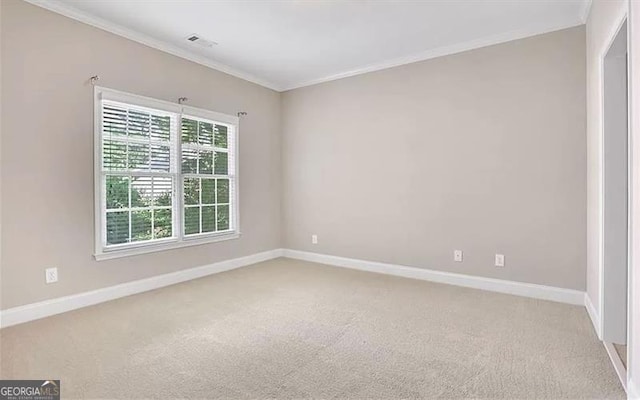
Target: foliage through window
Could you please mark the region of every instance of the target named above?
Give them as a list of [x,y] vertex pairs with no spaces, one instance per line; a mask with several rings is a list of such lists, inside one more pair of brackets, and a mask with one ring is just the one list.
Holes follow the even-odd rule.
[[99,148],[96,154],[101,161],[95,177],[101,181],[95,197],[100,199],[95,208],[101,214],[96,220],[100,227],[99,242],[96,238],[96,254],[113,250],[143,245],[186,241],[190,238],[218,237],[236,232],[235,159],[235,138],[237,118],[98,88],[96,101],[99,120],[96,136]]
[[181,124],[181,133],[182,153],[181,166],[183,177],[185,235],[189,235],[228,230],[230,226],[229,222],[230,212],[229,183],[228,130],[226,126],[203,120],[183,117]]

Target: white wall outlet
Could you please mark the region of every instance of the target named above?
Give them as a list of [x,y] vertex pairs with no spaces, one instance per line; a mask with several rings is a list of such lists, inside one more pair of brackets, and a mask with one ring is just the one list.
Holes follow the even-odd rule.
[[463,260],[463,251],[461,250],[454,250],[454,261],[457,262],[462,262]]
[[54,283],[58,281],[58,273],[57,268],[53,267],[55,268],[47,268],[45,271],[45,276],[46,282],[47,284]]
[[495,266],[498,267],[504,267],[505,265],[505,256],[502,254],[496,254],[495,257]]
[[312,244],[318,244],[318,236],[315,234],[314,233],[311,237]]

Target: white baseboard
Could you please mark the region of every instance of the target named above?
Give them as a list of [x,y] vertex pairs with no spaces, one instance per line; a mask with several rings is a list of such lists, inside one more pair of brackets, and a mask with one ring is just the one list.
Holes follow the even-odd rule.
[[50,316],[85,307],[127,296],[183,282],[261,262],[280,257],[284,254],[282,249],[276,249],[251,255],[175,272],[104,288],[17,307],[0,311],[0,327],[6,327]]
[[627,391],[626,369],[613,344],[603,341],[604,346],[611,361],[615,371],[624,390]]
[[602,341],[602,336],[600,326],[601,328],[600,322],[600,318],[599,314],[596,310],[588,294],[589,293],[585,293],[584,302],[587,312],[591,320],[598,338]]
[[[198,267],[91,291],[21,306],[0,311],[0,327],[6,327],[54,315],[123,297],[238,268],[283,256],[291,258],[354,269],[460,286],[578,305],[586,305],[585,293],[575,290],[525,283],[466,275],[418,268],[405,266],[360,260],[287,249],[275,249],[269,251]],[[591,313],[587,304],[587,310]]]
[[640,386],[636,385],[634,380],[630,379],[628,383],[627,392],[627,396],[628,400],[640,400]]
[[585,296],[584,292],[576,290],[526,283],[481,277],[432,270],[406,266],[361,260],[288,249],[283,249],[285,257],[330,265],[409,278],[479,289],[496,292],[584,306]]

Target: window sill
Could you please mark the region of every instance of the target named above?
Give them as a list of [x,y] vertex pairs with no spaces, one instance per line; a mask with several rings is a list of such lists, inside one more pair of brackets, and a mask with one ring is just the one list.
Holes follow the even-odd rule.
[[94,258],[99,261],[132,256],[180,248],[206,244],[229,240],[236,239],[241,236],[241,232],[233,232],[224,234],[202,237],[186,238],[181,241],[176,240],[158,244],[148,244],[121,248],[117,249],[109,250],[94,254]]

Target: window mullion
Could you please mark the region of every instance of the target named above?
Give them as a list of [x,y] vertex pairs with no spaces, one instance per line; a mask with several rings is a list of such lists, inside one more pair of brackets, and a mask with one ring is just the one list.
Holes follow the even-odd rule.
[[149,114],[148,131],[148,154],[149,160],[148,164],[149,164],[148,170],[151,171],[153,162],[152,161],[152,150],[151,125],[151,121],[153,117],[152,114]]
[[154,240],[155,238],[155,192],[154,183],[155,180],[152,176],[151,181],[151,239]]
[[[153,115],[149,112],[148,129],[148,167],[149,165],[148,171],[151,172],[153,163],[152,156],[152,123]],[[151,240],[155,240],[154,224],[155,214],[153,208],[155,201],[154,183],[154,179],[155,178],[151,177],[151,206],[150,210],[151,222]]]
[[[107,211],[106,213],[107,206],[106,195],[107,191],[106,184],[106,175],[101,174],[100,179],[100,191],[101,199],[100,197],[101,219],[102,226],[101,229],[101,236],[102,234],[101,240],[103,248],[107,246]],[[104,140],[101,133],[102,142]]]
[[129,175],[128,186],[129,193],[128,198],[128,242],[131,243],[132,241],[132,214],[133,216],[131,209],[132,204],[131,200],[132,196],[132,177],[133,176]]
[[165,172],[151,171],[137,171],[129,170],[119,171],[103,171],[102,174],[105,175],[118,176],[122,176],[129,177],[127,176],[138,177],[171,177],[175,174]]
[[[214,179],[214,193],[213,197],[214,209],[214,232],[218,231],[217,221],[218,205],[217,191],[218,193],[218,179]],[[215,159],[215,154],[214,156],[214,161]]]
[[126,139],[125,160],[125,166],[126,170],[129,170],[129,138],[129,114],[130,114],[128,109],[126,112],[126,122],[125,129]]
[[174,154],[175,160],[173,165],[174,169],[174,176],[175,186],[174,190],[175,196],[173,206],[174,235],[178,237],[181,242],[184,238],[184,225],[183,221],[184,217],[184,198],[183,191],[184,179],[182,173],[182,137],[181,133],[182,125],[182,113],[176,115],[176,120],[173,135],[174,133]]
[[[202,178],[198,178],[198,191],[199,197],[198,201],[199,223],[199,229],[198,234],[202,234]],[[196,125],[196,143],[200,146],[200,135],[201,123],[199,120]],[[197,156],[196,171],[199,176],[200,174],[200,162],[201,150],[197,150]]]

